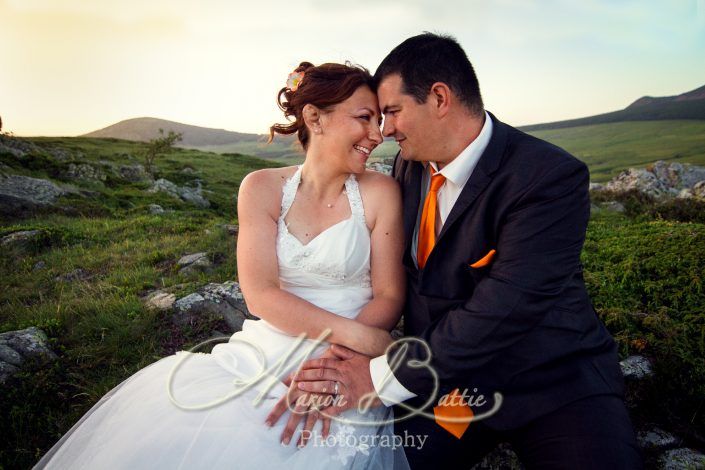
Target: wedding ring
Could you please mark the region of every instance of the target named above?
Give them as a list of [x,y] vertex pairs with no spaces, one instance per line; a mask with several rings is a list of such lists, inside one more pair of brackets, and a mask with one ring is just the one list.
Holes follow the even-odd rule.
[[334,388],[333,393],[334,391],[334,395],[338,395],[339,391],[339,382],[337,381],[335,381]]

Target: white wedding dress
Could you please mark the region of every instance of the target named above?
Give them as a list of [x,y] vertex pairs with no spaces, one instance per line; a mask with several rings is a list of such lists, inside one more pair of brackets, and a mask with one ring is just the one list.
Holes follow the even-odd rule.
[[[402,448],[393,446],[392,410],[381,406],[361,414],[355,409],[344,412],[341,417],[352,422],[333,421],[329,439],[320,438],[320,422],[314,429],[315,435],[303,449],[296,448],[297,432],[288,446],[281,445],[279,439],[288,417],[286,413],[272,429],[265,425],[265,418],[287,389],[279,379],[297,368],[304,353],[316,345],[313,339],[300,340],[281,332],[263,320],[246,320],[241,331],[232,335],[228,342],[216,345],[210,354],[181,351],[142,369],[109,392],[42,458],[35,468],[68,469],[307,469],[408,468]],[[284,219],[295,198],[301,175],[301,166],[284,186],[276,245],[281,288],[333,313],[353,319],[372,296],[370,281],[370,237],[356,178],[351,174],[344,185],[352,213],[349,218],[330,227],[304,246],[288,231]],[[294,354],[275,375],[276,363],[293,350]],[[321,343],[310,357],[321,354],[328,344]],[[263,379],[253,383],[253,377]]]

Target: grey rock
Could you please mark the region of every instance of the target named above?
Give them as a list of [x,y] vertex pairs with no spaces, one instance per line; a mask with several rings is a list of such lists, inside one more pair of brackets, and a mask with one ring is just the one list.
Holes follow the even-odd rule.
[[71,152],[65,149],[57,147],[44,147],[45,152],[49,153],[53,158],[60,161],[64,161],[73,158],[73,156]]
[[77,268],[68,273],[63,274],[55,277],[55,281],[60,282],[73,282],[79,280],[88,280],[93,276],[89,272],[81,268]]
[[604,185],[600,183],[596,183],[590,182],[589,185],[589,191],[601,191],[605,189],[605,187]]
[[163,208],[160,205],[156,204],[150,204],[149,207],[149,212],[154,215],[161,214],[163,214],[165,212]]
[[705,469],[705,455],[693,449],[687,448],[680,448],[664,452],[658,459],[658,469],[663,470],[701,469]]
[[28,358],[37,358],[43,361],[52,361],[58,358],[56,354],[49,348],[46,334],[38,328],[34,327],[25,329],[5,332],[0,334],[0,383],[4,383],[10,376],[20,370]]
[[248,318],[255,319],[248,311],[237,283],[229,281],[223,284],[211,283],[203,287],[198,291],[180,299],[175,302],[172,320],[176,325],[191,324],[200,316],[207,315],[221,316],[234,331],[241,331],[244,320]]
[[705,181],[701,181],[693,185],[693,186],[691,190],[692,196],[701,199],[705,199]]
[[107,179],[107,175],[98,167],[84,163],[79,164],[69,163],[66,170],[62,174],[63,177],[67,179],[96,182],[103,182]]
[[378,162],[373,162],[369,164],[368,163],[367,168],[387,175],[391,175],[392,167],[392,166],[384,163]]
[[5,236],[0,239],[0,246],[8,248],[26,249],[31,247],[42,234],[42,230],[31,230],[27,231],[18,231]]
[[22,364],[23,360],[22,356],[16,351],[7,345],[5,344],[0,344],[0,361],[16,366],[20,366]]
[[674,447],[680,443],[680,440],[675,436],[657,427],[646,431],[642,431],[637,434],[637,443],[642,449],[649,450],[663,450]]
[[687,164],[682,164],[677,162],[669,163],[662,161],[656,161],[651,170],[657,177],[660,180],[668,187],[676,189],[691,188],[697,183],[701,181],[705,181],[705,167]]
[[220,226],[227,231],[229,235],[237,236],[239,232],[239,226],[235,224],[225,224]]
[[681,199],[689,199],[693,198],[693,194],[691,189],[690,189],[685,188],[680,190],[678,194],[677,193],[676,198]]
[[0,212],[8,214],[16,214],[28,210],[49,206],[54,204],[57,198],[72,191],[60,187],[52,182],[47,180],[17,175],[12,175],[5,177],[0,177]]
[[0,385],[6,382],[8,378],[9,378],[20,370],[18,367],[0,360]]
[[38,147],[34,144],[23,139],[0,134],[0,153],[8,153],[13,155],[18,158],[22,158],[28,153],[41,151]]
[[196,188],[180,187],[168,180],[161,178],[154,182],[152,187],[147,191],[151,193],[160,192],[165,192],[171,196],[199,207],[205,208],[210,207],[210,203],[206,198],[202,196],[202,190],[200,181],[197,181],[197,185]]
[[505,443],[501,443],[492,451],[488,454],[479,462],[470,469],[472,470],[522,470],[525,468],[509,444]]
[[147,308],[161,310],[167,310],[171,309],[174,305],[177,297],[173,294],[164,292],[159,290],[150,294],[146,299],[145,304]]
[[608,201],[601,204],[601,207],[607,210],[620,213],[624,213],[626,209],[625,209],[624,205],[619,202],[615,201]]
[[134,164],[132,165],[122,165],[118,167],[117,171],[117,175],[126,181],[133,182],[152,181],[153,178],[151,176],[145,169],[143,165],[139,164]]
[[625,379],[636,379],[636,380],[652,376],[653,374],[651,363],[647,358],[639,355],[635,355],[627,358],[620,362],[620,366]]
[[36,263],[35,264],[32,269],[34,270],[32,271],[37,271],[45,268],[46,267],[46,263],[43,261],[41,260]]
[[658,161],[646,168],[630,168],[622,172],[608,183],[604,188],[613,191],[620,192],[635,190],[657,198],[672,197],[687,197],[688,193],[681,191],[685,189],[692,191],[698,183],[705,181],[705,167],[675,162],[669,163],[662,161]]
[[624,192],[634,190],[644,193],[657,198],[669,194],[669,189],[659,180],[655,174],[645,169],[630,168],[623,171],[611,181],[606,184],[605,189],[617,192]]
[[206,252],[193,253],[195,254],[186,255],[179,259],[176,265],[182,268],[178,272],[188,275],[197,272],[211,272],[213,268],[213,264],[208,257]]

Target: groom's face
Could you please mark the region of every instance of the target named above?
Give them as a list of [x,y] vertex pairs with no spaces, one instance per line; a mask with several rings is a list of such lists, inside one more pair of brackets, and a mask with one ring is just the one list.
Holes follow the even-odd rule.
[[385,137],[394,137],[398,144],[401,152],[401,157],[406,160],[421,161],[427,161],[432,160],[434,153],[434,134],[433,129],[434,121],[428,99],[425,103],[418,103],[414,97],[403,92],[403,81],[400,75],[395,74],[384,77],[378,87],[377,91],[380,108],[384,115],[384,123],[382,132]]

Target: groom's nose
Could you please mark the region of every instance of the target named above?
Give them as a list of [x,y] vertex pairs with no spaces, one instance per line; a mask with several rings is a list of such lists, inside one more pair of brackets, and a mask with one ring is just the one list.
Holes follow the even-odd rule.
[[389,137],[393,135],[395,131],[391,118],[387,116],[386,115],[383,124],[382,131],[382,135],[385,137]]

